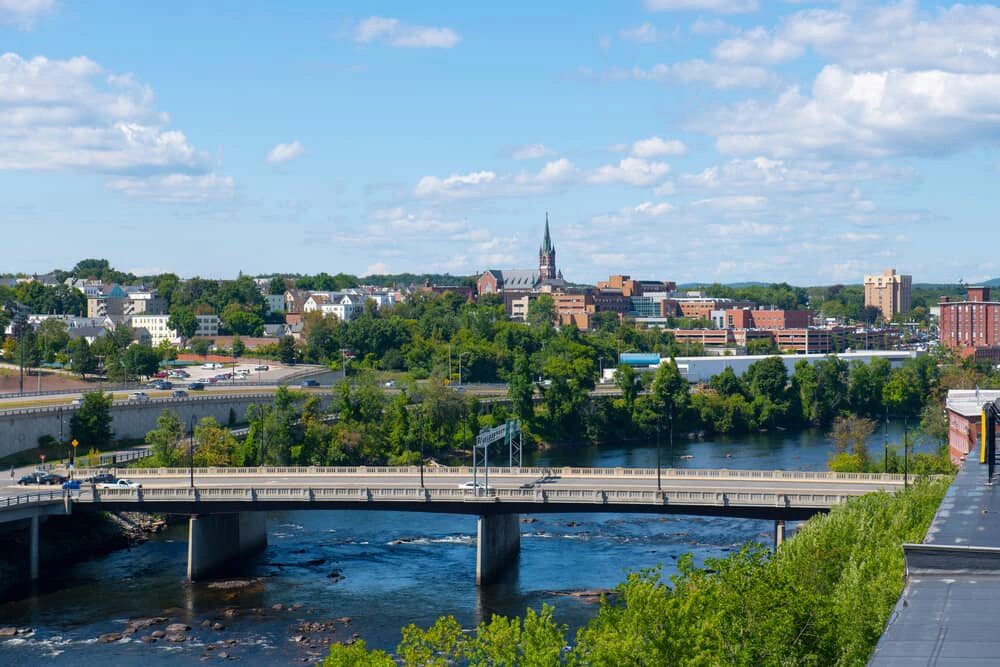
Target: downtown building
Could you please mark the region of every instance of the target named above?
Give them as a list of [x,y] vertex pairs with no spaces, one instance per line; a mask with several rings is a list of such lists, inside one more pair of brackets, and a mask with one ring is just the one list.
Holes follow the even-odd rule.
[[1000,362],[1000,302],[990,300],[990,287],[968,287],[966,301],[952,301],[946,296],[939,301],[940,315],[939,332],[941,344],[956,350],[963,356],[973,356],[977,359]]
[[889,321],[896,315],[906,315],[911,309],[911,298],[912,276],[897,274],[895,269],[886,269],[879,275],[864,275],[865,307],[875,307],[879,309],[884,320]]

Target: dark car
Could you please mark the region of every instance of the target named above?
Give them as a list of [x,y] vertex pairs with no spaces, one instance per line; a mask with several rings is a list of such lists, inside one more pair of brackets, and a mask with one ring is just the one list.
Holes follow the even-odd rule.
[[177,390],[173,390],[172,396],[176,398],[179,398],[188,396],[187,391],[180,389],[175,389]]
[[255,371],[267,371],[269,370],[269,366],[267,365],[259,365],[254,368]]
[[35,474],[30,474],[22,476],[18,481],[17,484],[21,486],[39,484],[39,475]]
[[193,382],[188,385],[188,390],[205,390],[205,384],[201,382]]
[[99,473],[91,477],[86,478],[85,481],[88,483],[113,483],[116,479],[114,475],[110,473]]
[[81,484],[80,480],[70,480],[62,483],[62,489],[67,490],[81,490]]
[[306,379],[301,382],[301,387],[305,388],[312,387],[319,387],[320,385],[318,381],[311,379]]
[[51,473],[40,476],[38,483],[44,485],[60,485],[67,481],[67,478],[55,473]]

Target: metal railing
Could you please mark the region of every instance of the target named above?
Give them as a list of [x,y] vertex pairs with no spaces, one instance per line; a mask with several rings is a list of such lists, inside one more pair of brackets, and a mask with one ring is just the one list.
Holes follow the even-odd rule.
[[65,493],[62,489],[55,490],[23,494],[0,498],[0,510],[25,505],[31,503],[36,503],[46,501],[63,501]]
[[[716,481],[743,480],[805,481],[886,484],[903,484],[904,476],[900,474],[820,472],[808,471],[705,469],[682,468],[663,468],[660,473],[664,478],[685,479],[704,479]],[[195,474],[202,477],[275,476],[301,475],[306,476],[350,476],[417,475],[420,470],[418,466],[401,467],[385,466],[266,466],[262,467],[207,467],[195,469]],[[656,468],[613,468],[489,467],[489,475],[586,478],[656,478]],[[126,472],[133,477],[158,477],[187,476],[190,472],[188,467],[172,468],[131,468]],[[424,474],[428,476],[469,476],[473,474],[473,467],[442,467],[425,468]]]
[[[183,397],[149,397],[144,400],[114,400],[111,406],[116,408],[127,407],[142,407],[149,404],[162,405],[169,405],[195,402],[245,400],[273,400],[274,393],[254,392],[223,393],[222,391],[202,394],[189,394]],[[34,414],[68,412],[76,411],[80,406],[68,404],[22,408],[0,409],[0,416],[5,417]]]
[[472,489],[401,487],[358,488],[354,487],[202,487],[111,489],[83,489],[75,498],[76,502],[94,503],[131,501],[139,505],[145,502],[177,502],[181,503],[244,502],[251,504],[263,502],[304,502],[321,504],[343,502],[411,502],[426,503],[459,501],[498,503],[568,504],[713,506],[759,508],[783,507],[822,509],[841,503],[860,493],[812,493],[775,490],[721,492],[709,490],[665,491],[626,489],[557,489],[551,490],[495,488],[485,493]]

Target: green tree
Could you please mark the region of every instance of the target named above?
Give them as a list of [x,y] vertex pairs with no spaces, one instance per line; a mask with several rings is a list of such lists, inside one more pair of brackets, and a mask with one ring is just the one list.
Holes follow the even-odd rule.
[[640,388],[639,379],[633,367],[628,364],[620,364],[616,372],[615,379],[616,384],[622,392],[623,403],[627,412],[631,415],[635,408],[635,403]]
[[528,359],[527,355],[522,352],[515,357],[514,366],[507,378],[508,386],[508,395],[512,404],[511,409],[514,416],[520,421],[522,425],[530,427],[534,418],[534,392]]
[[283,278],[276,276],[271,279],[269,286],[269,295],[282,295],[286,292],[285,282]]
[[297,352],[294,339],[292,336],[283,336],[278,343],[278,358],[283,364],[290,365],[295,365],[297,358]]
[[190,307],[180,306],[176,306],[171,309],[170,316],[167,321],[167,327],[174,330],[182,339],[182,347],[184,341],[189,340],[195,335],[198,329],[198,321],[194,312]]
[[80,337],[71,341],[69,345],[70,361],[70,367],[74,373],[79,374],[82,378],[89,374],[94,373],[97,368],[97,360],[91,351],[91,347],[85,337]]
[[395,667],[396,663],[388,654],[379,650],[368,650],[364,640],[358,639],[349,645],[335,643],[330,646],[329,655],[325,657],[322,663],[322,667]]
[[231,352],[233,357],[238,359],[238,358],[242,357],[246,350],[246,345],[242,341],[238,334],[233,336],[231,347]]
[[551,325],[555,320],[557,314],[553,297],[549,294],[543,293],[533,300],[530,300],[526,317],[526,321],[533,326]]
[[227,330],[234,334],[250,336],[260,336],[263,332],[264,320],[258,313],[247,310],[246,307],[233,303],[225,308],[221,317],[223,323]]
[[200,356],[207,356],[213,343],[209,340],[204,338],[195,338],[190,341],[191,350],[196,354]]
[[70,433],[72,438],[77,440],[82,447],[100,447],[111,443],[113,435],[111,427],[112,419],[110,412],[112,404],[112,395],[98,391],[85,393],[80,407],[70,420]]
[[150,346],[141,344],[132,344],[125,351],[122,360],[124,367],[126,377],[130,379],[135,377],[142,376],[149,377],[156,373],[159,367],[160,359],[159,353]]
[[152,454],[149,465],[153,467],[177,467],[182,464],[185,457],[181,441],[184,435],[184,426],[175,412],[165,409],[157,419],[157,427],[145,435],[145,443],[150,446]]

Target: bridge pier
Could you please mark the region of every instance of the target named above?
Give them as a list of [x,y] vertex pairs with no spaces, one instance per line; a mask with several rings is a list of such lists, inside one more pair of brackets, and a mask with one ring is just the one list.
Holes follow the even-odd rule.
[[202,515],[192,515],[189,520],[188,562],[187,575],[189,580],[194,581],[204,578],[220,570],[242,556],[252,554],[265,548],[267,544],[266,515],[261,510],[237,513]]
[[780,519],[775,521],[775,533],[774,550],[776,551],[780,547],[784,540],[785,536],[785,521]]
[[506,514],[480,515],[478,519],[477,533],[476,572],[476,585],[485,585],[495,581],[512,560],[516,559],[520,549],[520,537],[519,514]]
[[29,538],[29,561],[30,581],[34,582],[39,579],[39,564],[40,560],[39,545],[39,531],[40,517],[37,513],[30,517]]

